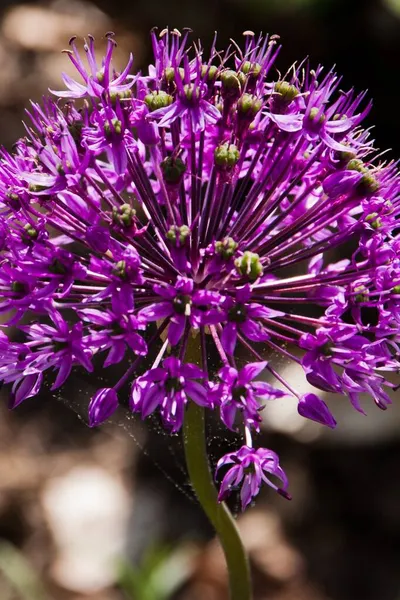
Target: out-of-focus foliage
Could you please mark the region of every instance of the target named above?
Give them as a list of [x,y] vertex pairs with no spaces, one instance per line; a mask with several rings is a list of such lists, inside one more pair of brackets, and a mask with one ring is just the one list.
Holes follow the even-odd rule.
[[168,600],[171,596],[180,586],[188,575],[189,567],[188,559],[190,555],[184,547],[176,548],[164,545],[151,546],[144,555],[140,565],[136,567],[126,561],[121,561],[118,570],[118,577],[117,581],[129,600]]

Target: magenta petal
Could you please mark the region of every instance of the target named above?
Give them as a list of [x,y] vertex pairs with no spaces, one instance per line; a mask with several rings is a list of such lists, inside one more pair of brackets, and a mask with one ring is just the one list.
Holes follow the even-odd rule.
[[165,395],[165,391],[163,387],[159,386],[149,385],[145,390],[142,397],[142,418],[145,418],[151,414],[157,407],[162,401]]
[[185,391],[189,397],[193,401],[200,406],[209,406],[208,397],[206,389],[199,383],[194,381],[191,381],[186,383],[185,387]]
[[158,302],[160,303],[155,303],[148,306],[144,308],[139,312],[139,316],[142,317],[148,321],[154,321],[165,318],[171,315],[173,312],[172,304],[169,302]]
[[237,338],[237,328],[235,323],[228,323],[224,328],[221,337],[221,343],[223,348],[228,355],[233,355],[235,349]]
[[168,339],[172,346],[176,345],[181,339],[184,332],[186,320],[184,316],[179,315],[172,318],[168,330]]
[[243,368],[240,372],[239,379],[240,382],[246,383],[252,380],[264,370],[267,365],[267,361],[260,362],[250,363]]

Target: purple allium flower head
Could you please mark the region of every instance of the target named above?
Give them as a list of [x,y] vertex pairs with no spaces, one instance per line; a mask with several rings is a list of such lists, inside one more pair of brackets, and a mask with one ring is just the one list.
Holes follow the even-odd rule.
[[[400,297],[399,179],[396,162],[383,162],[362,122],[370,107],[362,94],[342,90],[337,74],[302,63],[281,77],[274,67],[278,38],[246,33],[243,50],[236,44],[221,52],[216,37],[208,53],[200,43],[189,45],[190,31],[151,31],[154,60],[147,73],[131,75],[132,57],[120,73],[112,66],[115,41],[109,33],[105,58],[96,57],[93,37],[84,43],[85,62],[74,38],[67,53],[77,72],[77,79],[62,75],[66,88],[40,104],[31,103],[25,134],[10,151],[0,151],[0,284],[2,321],[19,329],[18,344],[0,332],[0,379],[11,386],[11,407],[39,393],[47,371],[54,389],[61,387],[76,365],[92,372],[94,358],[101,357],[106,370],[126,358],[129,365],[121,378],[96,392],[89,406],[89,424],[96,425],[114,413],[123,389],[131,385],[130,409],[145,418],[156,411],[169,432],[180,430],[188,403],[193,402],[217,412],[225,426],[245,434],[245,447],[222,458],[218,467],[231,465],[223,480],[220,499],[241,484],[243,508],[253,499],[263,481],[286,495],[287,480],[273,451],[253,448],[252,432],[258,433],[264,401],[295,396],[300,415],[333,428],[336,422],[323,400],[311,391],[301,396],[263,352],[301,363],[308,382],[317,389],[345,395],[361,413],[360,395],[368,394],[381,409],[389,406],[394,374],[399,371]],[[270,482],[271,473],[283,481],[280,489]],[[201,369],[189,362],[201,354]],[[219,363],[211,368],[211,347]]]

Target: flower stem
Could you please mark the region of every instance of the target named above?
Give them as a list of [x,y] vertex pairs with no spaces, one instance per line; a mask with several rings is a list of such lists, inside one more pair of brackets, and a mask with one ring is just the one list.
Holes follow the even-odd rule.
[[204,409],[190,400],[186,412],[183,433],[185,456],[189,475],[192,486],[203,509],[216,531],[225,555],[229,577],[230,595],[231,600],[251,600],[252,596],[249,566],[244,547],[234,520],[225,503],[218,503],[216,490],[211,473],[206,449]]

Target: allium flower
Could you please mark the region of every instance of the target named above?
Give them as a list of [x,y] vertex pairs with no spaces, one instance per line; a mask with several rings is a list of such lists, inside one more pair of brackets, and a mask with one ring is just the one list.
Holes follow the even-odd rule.
[[[273,451],[261,448],[255,449],[244,445],[239,451],[230,453],[221,458],[217,465],[217,473],[220,468],[230,464],[232,465],[226,473],[224,477],[220,488],[219,497],[220,501],[224,500],[230,493],[232,489],[242,485],[240,494],[242,509],[243,511],[247,506],[258,493],[263,482],[267,484],[283,496],[290,499],[290,497],[286,490],[288,484],[286,476],[284,472],[279,465],[279,460],[277,455]],[[268,476],[272,475],[280,479],[282,483],[282,487],[278,487]]]
[[[221,458],[217,469],[230,465],[221,485],[220,500],[240,485],[243,509],[253,499],[263,481],[287,497],[287,480],[276,455],[268,449],[253,449],[252,433],[259,430],[264,401],[285,402],[285,396],[297,397],[299,415],[333,428],[337,422],[317,393],[300,394],[262,355],[263,349],[301,364],[309,383],[320,390],[344,394],[360,412],[360,396],[367,393],[381,409],[390,405],[390,390],[395,388],[392,375],[399,372],[400,296],[399,179],[396,164],[380,160],[369,134],[359,126],[370,108],[363,95],[342,91],[335,73],[303,64],[283,77],[272,67],[278,51],[276,39],[247,33],[243,51],[235,43],[225,52],[218,51],[216,38],[208,54],[199,43],[188,47],[189,31],[151,32],[155,61],[146,74],[130,75],[132,56],[121,74],[111,66],[115,42],[109,33],[106,54],[101,62],[95,55],[93,37],[85,43],[86,65],[73,38],[68,56],[77,70],[77,81],[63,74],[66,89],[30,108],[26,137],[17,142],[12,153],[0,151],[0,194],[1,312],[18,330],[18,344],[0,333],[0,379],[11,386],[11,407],[39,393],[46,371],[53,372],[52,389],[60,388],[76,365],[92,372],[94,356],[101,355],[106,370],[127,357],[130,365],[120,379],[97,391],[89,406],[89,425],[98,425],[116,410],[121,389],[131,385],[131,409],[145,417],[157,412],[168,431],[179,431],[191,402],[216,412],[226,426],[244,434],[246,446]],[[220,362],[213,373],[208,355],[213,344]],[[282,481],[280,489],[268,478],[272,474]],[[201,356],[201,366],[191,364],[192,356]]]

